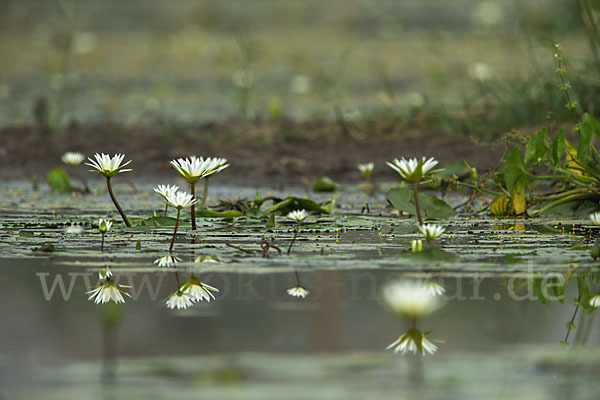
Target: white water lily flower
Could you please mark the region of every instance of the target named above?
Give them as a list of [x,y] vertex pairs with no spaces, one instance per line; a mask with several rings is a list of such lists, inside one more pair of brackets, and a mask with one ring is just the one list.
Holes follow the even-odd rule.
[[170,267],[176,265],[179,261],[180,263],[181,259],[177,257],[171,256],[164,256],[158,258],[154,260],[154,264],[157,264],[159,268],[160,267]]
[[420,240],[412,240],[411,243],[411,251],[414,253],[421,252],[422,250],[422,241]]
[[426,159],[424,156],[421,160],[414,158],[408,160],[403,158],[401,160],[395,159],[391,162],[387,162],[387,165],[396,171],[405,180],[412,183],[418,182],[439,163],[434,158]]
[[[124,154],[116,154],[112,157],[105,153],[99,154],[97,153],[94,155],[95,161],[88,157],[89,162],[84,164],[94,168],[98,173],[103,175],[108,178],[109,178],[121,172],[127,172],[132,170],[123,168],[132,162],[130,160],[121,165],[124,158]],[[94,170],[90,170],[90,172],[94,172]]]
[[292,211],[287,214],[287,218],[288,218],[298,223],[300,223],[304,220],[309,216],[309,214],[306,210],[302,209],[303,210],[296,210]]
[[172,294],[166,302],[166,306],[170,309],[186,309],[194,305],[193,298],[189,295],[178,290]]
[[155,188],[153,190],[162,197],[166,200],[169,195],[173,194],[179,190],[179,186],[175,185],[164,185],[160,184]]
[[99,218],[98,224],[98,228],[101,233],[105,233],[109,231],[112,226],[112,221],[103,219],[104,218]]
[[445,228],[439,225],[435,224],[425,224],[420,226],[419,227],[419,231],[424,235],[427,240],[433,240],[438,238],[445,232]]
[[179,210],[193,205],[197,203],[197,200],[190,194],[186,192],[182,191],[176,191],[178,192],[169,193],[166,199],[169,205],[174,207]]
[[67,152],[62,155],[61,159],[64,164],[75,166],[81,164],[81,163],[85,158],[85,157],[82,153],[76,152]]
[[203,175],[203,179],[209,177],[225,169],[230,165],[225,158],[214,158],[208,157],[205,161],[207,166]]
[[424,284],[428,291],[430,295],[435,296],[440,296],[444,294],[445,292],[445,288],[443,287],[438,283],[434,281],[429,281]]
[[201,157],[192,156],[188,158],[173,160],[170,163],[180,175],[184,177],[188,183],[193,184],[197,183],[200,179],[209,177],[221,171],[229,166],[228,161],[224,158],[213,158],[209,157],[205,159]]
[[595,212],[590,215],[590,220],[596,225],[600,225],[600,212]]
[[589,303],[592,307],[596,308],[600,307],[600,293],[599,293],[590,298]]
[[392,282],[385,285],[382,291],[382,296],[385,303],[395,312],[410,317],[421,317],[429,314],[441,307],[441,303],[438,296],[432,294],[430,288],[421,281],[411,280],[401,280]]
[[294,297],[303,298],[307,297],[310,293],[309,291],[302,286],[301,285],[297,285],[286,290],[287,294]]
[[415,354],[419,353],[424,356],[426,353],[433,354],[437,351],[437,346],[427,339],[423,333],[416,329],[411,329],[402,335],[395,341],[389,345],[386,349],[393,349],[395,353],[402,353],[403,355],[409,352]]
[[374,168],[374,162],[368,162],[370,163],[358,164],[357,166],[360,172],[362,173],[368,178],[370,177]]
[[208,302],[215,299],[215,297],[212,292],[220,292],[217,288],[213,287],[202,282],[197,278],[192,275],[180,288],[181,292],[190,296],[196,302],[205,300]]

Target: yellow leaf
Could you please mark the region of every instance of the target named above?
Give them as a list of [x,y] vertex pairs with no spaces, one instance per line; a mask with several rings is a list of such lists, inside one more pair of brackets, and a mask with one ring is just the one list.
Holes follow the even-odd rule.
[[501,195],[494,198],[494,199],[490,204],[490,213],[495,216],[504,216],[507,214],[508,206],[508,199],[506,195]]
[[526,210],[526,205],[525,192],[524,187],[517,187],[513,193],[511,200],[510,209],[510,215],[519,215],[523,214]]
[[577,151],[573,145],[566,141],[566,150],[567,170],[575,174],[582,175],[582,170],[581,172],[582,166],[581,162],[577,159]]

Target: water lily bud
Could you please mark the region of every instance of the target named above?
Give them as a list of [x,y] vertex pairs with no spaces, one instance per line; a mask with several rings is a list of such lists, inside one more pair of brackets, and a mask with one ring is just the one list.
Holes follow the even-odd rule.
[[99,219],[99,224],[98,228],[100,232],[100,233],[105,234],[111,227],[113,222],[105,220],[102,218]]
[[411,243],[411,249],[413,253],[421,252],[422,250],[422,240],[412,240]]

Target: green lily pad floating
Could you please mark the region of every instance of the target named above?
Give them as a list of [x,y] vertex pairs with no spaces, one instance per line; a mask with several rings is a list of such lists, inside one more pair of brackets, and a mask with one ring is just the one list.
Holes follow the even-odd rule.
[[176,221],[176,218],[165,216],[155,216],[148,218],[139,220],[133,219],[132,218],[133,222],[142,226],[153,226],[158,228],[167,226],[171,227],[175,225]]
[[312,200],[291,196],[277,202],[263,212],[266,214],[271,214],[275,212],[281,212],[282,214],[286,214],[292,211],[303,209],[321,214],[330,214],[335,204],[334,199],[324,204],[317,203]]
[[[456,212],[444,201],[428,194],[419,192],[418,195],[422,214],[426,217],[431,218],[448,218],[456,215]],[[394,188],[386,193],[386,199],[394,208],[412,215],[416,215],[416,209],[414,204],[413,191],[407,188]]]
[[200,217],[221,218],[225,218],[229,219],[243,216],[243,213],[239,211],[235,210],[231,210],[219,212],[215,211],[207,210],[198,210],[200,211],[196,211],[196,215]]

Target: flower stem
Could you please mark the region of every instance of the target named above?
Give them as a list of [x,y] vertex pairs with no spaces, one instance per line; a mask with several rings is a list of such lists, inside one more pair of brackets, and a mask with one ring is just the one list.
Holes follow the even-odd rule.
[[201,209],[206,209],[206,205],[208,190],[209,183],[209,179],[207,176],[204,181],[204,187],[202,201],[201,205]]
[[168,208],[168,202],[165,202],[164,216],[166,217],[167,216]]
[[577,314],[580,307],[579,298],[578,296],[577,303],[577,304],[572,315],[572,317],[569,323],[568,322],[567,331],[565,337],[562,343],[563,343],[568,346],[568,339],[574,323]]
[[122,218],[124,222],[127,227],[131,227],[131,224],[129,220],[118,202],[113,192],[111,184],[110,177],[107,177],[107,186],[110,197]]
[[175,266],[174,269],[175,267],[175,275],[177,287],[177,290],[179,290],[181,286],[180,281],[179,275],[177,270]]
[[169,252],[172,252],[178,227],[180,215],[180,209],[177,209],[177,214],[176,223],[174,229],[173,235],[169,249]]
[[[192,204],[191,207],[191,214],[192,230],[196,230],[196,225],[195,204]],[[195,199],[195,185],[193,182],[191,185],[191,194],[193,199]],[[179,216],[179,212],[178,210],[178,214]]]
[[300,280],[299,275],[297,271],[294,271],[295,273],[296,278],[297,282],[297,286],[298,286],[302,285],[300,284]]
[[417,187],[418,183],[414,183],[413,185],[413,189],[415,204],[416,211],[420,226],[424,225],[423,224],[423,220],[421,214],[419,202],[418,197],[418,189]]
[[105,233],[101,233],[101,249],[102,253],[104,249],[104,245]]
[[299,232],[300,224],[298,224],[295,231],[294,230],[294,235],[289,247],[287,251],[287,255],[289,255],[291,252],[293,246],[296,240],[297,236]]
[[465,187],[490,194],[497,196],[499,196],[503,194],[503,193],[496,191],[491,190],[480,186],[467,183],[458,181],[457,183],[459,187],[460,186]]

